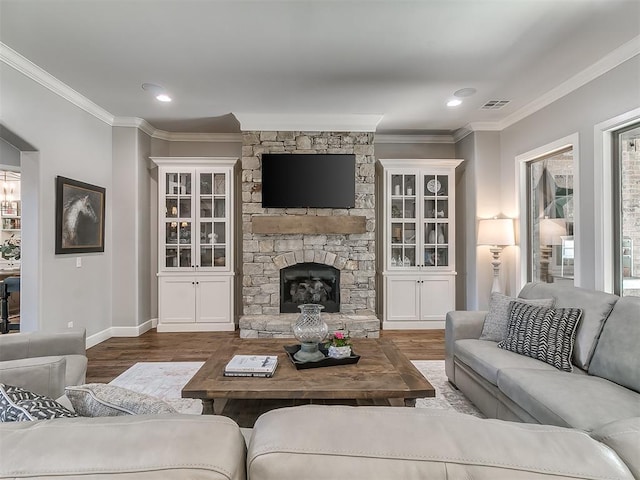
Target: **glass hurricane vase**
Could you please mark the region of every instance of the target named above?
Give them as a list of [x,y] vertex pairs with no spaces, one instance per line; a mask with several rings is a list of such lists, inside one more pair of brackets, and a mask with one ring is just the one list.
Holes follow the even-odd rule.
[[318,344],[326,338],[328,333],[328,326],[321,318],[320,313],[324,306],[317,304],[302,304],[297,307],[302,311],[293,327],[293,334],[301,343],[301,349],[293,355],[297,361],[304,362],[311,362],[321,360],[325,358],[324,354],[318,349]]

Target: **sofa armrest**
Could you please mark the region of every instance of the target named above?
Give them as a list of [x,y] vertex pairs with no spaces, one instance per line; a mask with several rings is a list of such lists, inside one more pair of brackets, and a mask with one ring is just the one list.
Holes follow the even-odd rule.
[[477,339],[480,337],[487,311],[451,311],[446,314],[445,335],[445,368],[447,376],[451,382],[455,384],[454,365],[453,365],[455,341],[459,339]]
[[83,328],[82,330],[71,330],[59,332],[30,332],[7,335],[0,337],[0,361],[47,356],[70,355],[86,355],[86,333]]
[[41,357],[21,359],[0,362],[0,383],[23,388],[29,391],[56,399],[64,394],[66,365],[66,358],[61,356],[55,356],[51,357]]

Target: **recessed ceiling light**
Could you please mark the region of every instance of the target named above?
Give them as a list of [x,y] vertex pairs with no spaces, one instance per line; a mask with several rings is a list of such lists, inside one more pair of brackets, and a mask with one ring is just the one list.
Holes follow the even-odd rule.
[[467,88],[463,88],[458,90],[454,92],[454,96],[460,98],[469,97],[475,94],[478,91],[474,88],[468,87]]
[[462,100],[458,99],[452,99],[447,102],[447,106],[450,107],[454,107],[458,106],[462,104]]
[[165,102],[171,102],[172,98],[170,97],[162,86],[156,84],[148,83],[143,83],[142,86],[143,90],[150,92],[158,101]]

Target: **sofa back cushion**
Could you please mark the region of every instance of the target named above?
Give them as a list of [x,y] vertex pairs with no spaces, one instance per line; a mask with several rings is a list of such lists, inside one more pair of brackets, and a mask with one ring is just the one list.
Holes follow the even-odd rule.
[[619,297],[608,293],[552,283],[533,282],[525,285],[519,294],[519,298],[555,298],[555,308],[562,308],[578,307],[582,310],[583,314],[577,329],[573,357],[573,364],[584,370],[588,370],[602,327]]
[[605,324],[595,350],[589,369],[590,374],[605,378],[640,393],[640,356],[638,343],[640,339],[640,297],[622,297],[616,304]]

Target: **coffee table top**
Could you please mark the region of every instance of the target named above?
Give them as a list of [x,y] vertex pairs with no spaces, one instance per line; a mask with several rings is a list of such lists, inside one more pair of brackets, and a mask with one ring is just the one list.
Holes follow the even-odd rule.
[[[209,358],[202,367],[182,390],[182,397],[189,398],[212,399],[218,398],[239,399],[389,399],[396,398],[411,399],[435,396],[435,389],[400,351],[391,340],[379,339],[353,339],[353,351],[361,357],[357,364],[297,370],[284,350],[283,346],[295,344],[296,339],[234,339]],[[252,377],[227,377],[223,375],[224,367],[235,354],[278,355],[278,366],[272,378]]]

